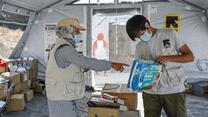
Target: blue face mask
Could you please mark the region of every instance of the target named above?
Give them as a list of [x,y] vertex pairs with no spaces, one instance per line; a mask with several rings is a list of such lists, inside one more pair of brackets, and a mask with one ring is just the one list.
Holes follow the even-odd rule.
[[145,33],[140,37],[142,41],[147,41],[151,40],[152,36],[152,33],[148,33],[146,30]]
[[73,39],[76,43],[79,43],[81,39],[81,35],[79,34],[77,35],[75,35]]

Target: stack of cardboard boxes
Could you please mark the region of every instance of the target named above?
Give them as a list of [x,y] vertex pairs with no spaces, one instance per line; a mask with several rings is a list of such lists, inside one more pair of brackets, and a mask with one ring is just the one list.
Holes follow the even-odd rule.
[[[6,97],[8,89],[8,80],[7,82],[3,82],[6,80],[1,77],[0,78],[0,82],[1,80],[0,85],[0,100],[4,100]],[[6,62],[2,60],[0,60],[0,74],[5,72],[6,70]]]
[[131,92],[130,89],[128,89],[126,85],[122,84],[105,84],[104,88],[102,89],[102,93],[108,94],[114,96],[116,96],[122,100],[124,100],[124,106],[125,106],[128,108],[125,110],[118,108],[100,107],[89,107],[88,113],[88,117],[139,117],[139,112],[137,110],[137,92]]
[[30,58],[26,58],[21,60],[23,64],[24,63],[25,63],[29,66],[30,66],[29,74],[29,78],[33,81],[35,81],[37,76],[38,64],[38,60],[36,59]]
[[[11,81],[15,86],[14,91],[14,95],[12,95],[11,100],[7,107],[7,111],[19,111],[24,110],[25,102],[26,101],[24,100],[29,101],[32,99],[31,97],[33,97],[33,90],[30,90],[29,87],[29,81],[28,83],[29,76],[27,72],[23,73],[8,72],[4,72],[3,74],[2,72],[2,77],[6,79],[10,79]],[[25,94],[25,91],[28,91],[28,89],[30,93],[29,94]],[[29,100],[28,97],[30,97]]]
[[6,80],[2,78],[0,78],[0,100],[4,100],[6,98],[8,90],[8,80]]
[[[35,82],[37,76],[37,72],[38,62],[36,59],[32,59],[31,57],[26,57],[24,58],[12,60],[4,60],[5,63],[4,68],[0,68],[1,75],[3,78],[11,80],[11,81],[15,86],[14,90],[14,94],[12,95],[10,103],[7,106],[6,110],[9,111],[20,111],[24,110],[25,106],[25,101],[27,101],[27,102],[32,100],[34,94],[33,93],[33,89],[31,89],[32,85],[32,82]],[[12,64],[15,62],[22,63],[26,63],[26,64],[30,69],[26,71],[19,72],[15,71],[10,72],[10,70],[8,66],[9,63],[13,63]],[[3,99],[4,98],[0,99],[3,100]]]
[[13,96],[12,94],[11,100],[8,104],[6,108],[7,111],[20,111],[24,110],[25,106],[25,103],[24,94],[14,94]]
[[14,90],[14,94],[20,93],[22,90],[22,88],[20,80],[20,73],[10,72],[5,72],[1,74],[3,78],[10,80],[11,80],[12,84],[16,85],[15,86]]

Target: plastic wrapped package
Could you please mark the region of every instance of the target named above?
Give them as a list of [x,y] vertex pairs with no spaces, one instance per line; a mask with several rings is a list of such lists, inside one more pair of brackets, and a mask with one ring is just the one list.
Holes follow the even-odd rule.
[[130,74],[127,87],[129,88],[133,91],[141,91],[145,89],[145,90],[152,89],[156,87],[159,81],[161,74],[162,69],[162,65],[154,62],[152,61],[136,60],[134,60],[132,65]]

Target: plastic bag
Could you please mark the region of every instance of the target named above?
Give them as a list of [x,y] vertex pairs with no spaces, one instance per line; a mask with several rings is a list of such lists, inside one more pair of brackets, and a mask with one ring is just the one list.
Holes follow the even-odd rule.
[[141,91],[145,89],[145,90],[152,89],[156,87],[160,78],[162,69],[162,65],[159,64],[152,61],[136,60],[134,60],[133,63],[127,86],[134,91]]
[[13,65],[12,63],[9,63],[8,66],[10,72],[16,72],[17,68],[17,65]]

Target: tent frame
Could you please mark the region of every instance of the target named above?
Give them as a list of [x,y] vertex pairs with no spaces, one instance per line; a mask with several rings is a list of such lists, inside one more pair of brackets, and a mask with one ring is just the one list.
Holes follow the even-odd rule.
[[201,11],[207,14],[206,11],[207,13],[207,10],[197,5],[190,2],[186,0],[180,0],[183,2],[196,8],[200,9]]
[[37,11],[35,10],[34,9],[23,6],[17,5],[18,4],[13,4],[9,2],[6,0],[0,0],[0,2],[5,3],[9,5],[15,6],[21,8],[35,12]]
[[[21,51],[23,50],[24,43],[26,43],[29,31],[31,27],[32,23],[34,23],[36,16],[44,10],[48,8],[50,8],[57,4],[58,4],[67,0],[59,0],[52,3],[38,10],[35,10],[31,8],[25,7],[27,6],[22,6],[8,2],[5,0],[0,0],[0,2],[2,2],[6,3],[10,5],[13,5],[17,7],[26,9],[35,12],[35,17],[30,18],[27,28],[19,42],[12,53],[9,58],[18,57],[21,55]],[[132,7],[132,5],[138,7],[136,6],[138,3],[132,4],[120,4],[119,5],[118,0],[114,0],[114,4],[108,4],[110,5],[104,4],[92,5],[88,4],[87,10],[87,14],[91,14],[90,15],[87,15],[87,20],[90,22],[91,20],[90,16],[92,15],[91,12],[92,14],[93,9],[113,8],[115,8],[115,5],[118,8]],[[179,2],[182,2],[195,7],[201,10],[207,15],[207,12],[208,10],[201,8],[201,7],[189,2],[186,0],[182,0]],[[91,40],[88,40],[87,43],[87,55],[90,56],[91,56]],[[91,23],[89,23],[88,22],[87,27],[88,27],[87,34],[91,34]],[[143,3],[146,2],[154,2],[152,1],[143,1],[138,4],[142,5],[141,9],[143,7]],[[93,36],[89,35],[87,37],[88,39],[92,39],[90,38]],[[79,0],[74,0],[69,3],[73,3],[77,1]],[[15,23],[21,25],[27,25],[25,24]],[[165,2],[165,0],[161,0],[161,2]],[[9,23],[7,22],[2,22],[5,23]],[[158,2],[160,1],[155,1]],[[16,22],[11,22],[14,23]]]
[[[11,5],[31,11],[30,16],[28,23],[29,24],[20,24],[16,23],[19,25],[25,25],[27,26],[25,31],[24,31],[23,35],[17,45],[14,49],[12,53],[9,58],[16,58],[20,57],[22,53],[25,48],[26,43],[31,29],[34,24],[38,14],[43,13],[41,12],[45,10],[51,8],[57,4],[61,4],[62,3],[67,2],[67,0],[57,0],[54,2],[47,5],[42,8],[38,9],[33,9],[31,6],[30,8],[26,6],[21,6],[17,4],[9,2],[6,0],[0,0],[0,2]],[[86,53],[87,51],[87,56],[91,56],[92,54],[91,50],[92,44],[92,29],[91,25],[92,17],[93,10],[99,9],[116,8],[136,8],[140,7],[141,9],[141,13],[144,13],[143,9],[144,5],[145,2],[152,2],[154,1],[144,1],[137,3],[132,4],[126,3],[118,3],[118,0],[114,0],[114,4],[82,4],[82,5],[87,7],[86,11],[87,17],[86,15],[87,23],[87,27],[88,27],[86,31],[87,35],[87,48]],[[191,6],[195,7],[199,9],[204,13],[207,15],[208,9],[205,9],[190,2],[186,0],[174,0],[176,1],[187,4]],[[70,2],[70,4],[72,6],[77,4],[73,4],[75,2],[79,0],[74,0]],[[155,1],[158,2],[169,2],[172,0],[162,0],[160,1]],[[69,6],[69,2],[68,4],[64,4]],[[2,22],[5,23],[9,23],[7,22]],[[16,22],[12,22],[10,23],[14,23]],[[41,64],[40,61],[39,64]]]

